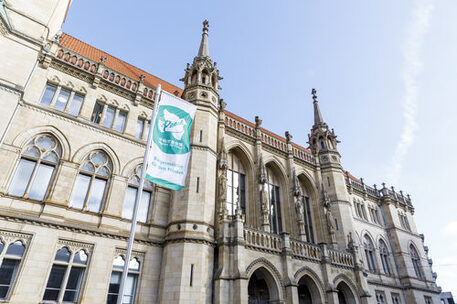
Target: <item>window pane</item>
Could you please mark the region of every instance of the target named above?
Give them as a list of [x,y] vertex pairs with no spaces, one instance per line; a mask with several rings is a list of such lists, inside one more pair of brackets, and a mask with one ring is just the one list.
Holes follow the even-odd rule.
[[17,272],[19,265],[19,260],[8,259],[4,258],[2,264],[0,268],[0,299],[3,299],[7,297],[8,291],[10,289],[11,285],[13,282]]
[[56,86],[47,84],[41,100],[41,104],[48,106],[49,106],[55,93],[57,88]]
[[132,219],[133,213],[134,204],[137,191],[137,189],[132,187],[128,187],[127,189],[123,207],[122,217],[128,219]]
[[123,269],[124,264],[124,260],[122,256],[119,256],[115,258],[113,262],[113,268],[119,269]]
[[91,121],[95,123],[99,123],[101,119],[102,111],[103,113],[104,104],[100,103],[101,102],[96,102],[94,108],[91,118]]
[[27,186],[34,168],[36,162],[24,159],[21,159],[12,181],[7,192],[13,195],[22,196],[24,195]]
[[51,271],[43,298],[43,300],[57,300],[65,273],[67,266],[57,265],[53,265]]
[[69,275],[63,300],[64,301],[76,302],[77,300],[84,272],[84,268],[80,267],[72,267]]
[[54,108],[60,111],[63,111],[65,108],[67,103],[70,96],[70,91],[62,88],[58,96],[54,105]]
[[60,249],[59,249],[56,254],[55,259],[56,261],[69,262],[71,254],[68,248],[64,247]]
[[139,138],[141,139],[143,135],[143,132],[145,121],[144,119],[138,118],[135,133],[135,137]]
[[120,131],[118,132],[123,132],[124,130],[127,114],[127,112],[121,111],[120,111],[117,118],[116,123],[115,130]]
[[140,203],[137,216],[138,221],[146,223],[145,222],[147,221],[149,206],[150,201],[151,197],[151,193],[147,191],[143,191],[142,193],[142,197]]
[[113,271],[111,277],[110,281],[109,290],[108,292],[112,294],[118,294],[120,281],[122,272]]
[[81,250],[75,254],[74,257],[73,261],[74,263],[83,264],[87,264],[88,255],[86,254],[84,250]]
[[43,199],[45,195],[52,175],[54,168],[54,166],[46,165],[42,163],[41,163],[38,168],[28,195],[29,198],[39,200],[43,200]]
[[105,117],[103,122],[103,126],[110,128],[112,127],[115,114],[115,108],[111,107],[108,106],[108,108],[105,114]]
[[87,209],[88,211],[99,212],[100,208],[102,202],[105,189],[106,181],[98,178],[95,178],[93,181],[92,186],[87,204]]
[[84,98],[84,96],[77,94],[75,94],[71,103],[68,110],[68,113],[72,115],[77,116],[79,115],[81,106]]
[[146,131],[145,138],[147,139],[149,135],[149,132],[151,128],[151,121],[148,121]]
[[125,285],[124,293],[122,301],[122,304],[129,304],[133,303],[133,302],[135,295],[137,276],[136,274],[128,274],[127,279]]
[[4,245],[1,241],[0,243],[0,255],[2,253],[4,246]]
[[70,206],[76,208],[82,209],[84,205],[85,200],[89,186],[91,178],[90,176],[79,174],[76,181],[73,191],[72,196],[70,203]]
[[129,272],[130,270],[139,271],[140,267],[140,264],[137,258],[134,258],[130,260],[129,267]]
[[15,241],[15,242],[9,245],[7,250],[6,253],[6,254],[15,256],[22,257],[22,256],[24,252],[25,248],[21,241]]

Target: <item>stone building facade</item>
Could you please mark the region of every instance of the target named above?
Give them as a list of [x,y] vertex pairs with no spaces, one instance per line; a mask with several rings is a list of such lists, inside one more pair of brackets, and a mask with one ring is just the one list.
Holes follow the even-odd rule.
[[0,303],[115,303],[138,182],[156,87],[160,83],[165,90],[198,106],[191,136],[192,152],[185,189],[175,192],[146,183],[143,195],[124,303],[440,303],[439,291],[427,252],[413,219],[414,210],[410,197],[387,187],[370,187],[344,170],[341,164],[337,138],[320,113],[316,91],[312,91],[314,121],[309,138],[309,150],[297,145],[287,131],[284,138],[264,129],[260,117],[251,122],[225,110],[226,105],[219,95],[219,70],[209,54],[208,37],[209,24],[205,21],[199,52],[185,70],[183,90],[59,31],[72,1],[44,0],[40,1],[2,0],[0,4],[0,133]]

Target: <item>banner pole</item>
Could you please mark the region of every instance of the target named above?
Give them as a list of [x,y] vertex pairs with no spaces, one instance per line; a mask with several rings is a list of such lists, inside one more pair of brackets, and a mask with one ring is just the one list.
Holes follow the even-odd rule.
[[137,214],[142,195],[144,185],[144,181],[146,173],[146,169],[149,159],[150,150],[151,146],[153,129],[156,115],[158,111],[159,103],[159,99],[161,91],[161,84],[158,84],[156,90],[153,108],[153,113],[151,119],[151,126],[148,135],[147,142],[144,155],[143,164],[141,172],[141,176],[138,189],[136,195],[134,207],[130,232],[128,241],[128,245],[122,274],[118,293],[117,304],[122,304],[122,300],[124,295],[124,290],[125,284],[128,274],[129,265],[134,239],[137,221]]

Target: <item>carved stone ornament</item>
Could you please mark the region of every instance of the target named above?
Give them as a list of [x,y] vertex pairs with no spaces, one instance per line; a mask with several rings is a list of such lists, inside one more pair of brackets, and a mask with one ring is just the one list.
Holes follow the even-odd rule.
[[219,169],[224,170],[226,170],[228,165],[227,153],[224,142],[224,140],[222,137],[221,144],[221,149],[219,157]]
[[334,219],[333,215],[331,211],[330,205],[330,201],[326,192],[322,184],[323,203],[326,221],[329,233],[332,234],[334,234],[335,230],[334,223]]
[[267,181],[267,177],[265,163],[264,165],[262,154],[259,158],[259,183],[261,184],[265,184]]
[[255,116],[255,122],[256,128],[257,128],[261,127],[262,121],[258,116]]
[[291,143],[293,136],[288,132],[290,131],[286,131],[285,134],[286,141],[287,143]]
[[297,197],[297,196],[300,197],[302,195],[300,185],[299,187],[299,183],[298,178],[296,174],[295,169],[294,169],[292,173],[293,183],[293,195]]

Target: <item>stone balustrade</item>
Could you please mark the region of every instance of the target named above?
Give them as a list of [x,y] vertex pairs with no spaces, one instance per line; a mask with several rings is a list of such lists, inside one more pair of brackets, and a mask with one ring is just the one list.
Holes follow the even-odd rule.
[[244,228],[244,238],[247,246],[266,251],[281,252],[282,250],[282,244],[280,236],[278,235],[258,230],[248,228]]
[[331,249],[328,249],[328,255],[330,260],[332,264],[340,266],[349,267],[354,267],[354,262],[353,255],[349,253],[335,250]]
[[295,256],[299,258],[303,258],[318,261],[320,261],[322,257],[322,251],[320,247],[314,244],[312,244],[298,240],[292,239],[290,241],[290,245],[292,252]]

